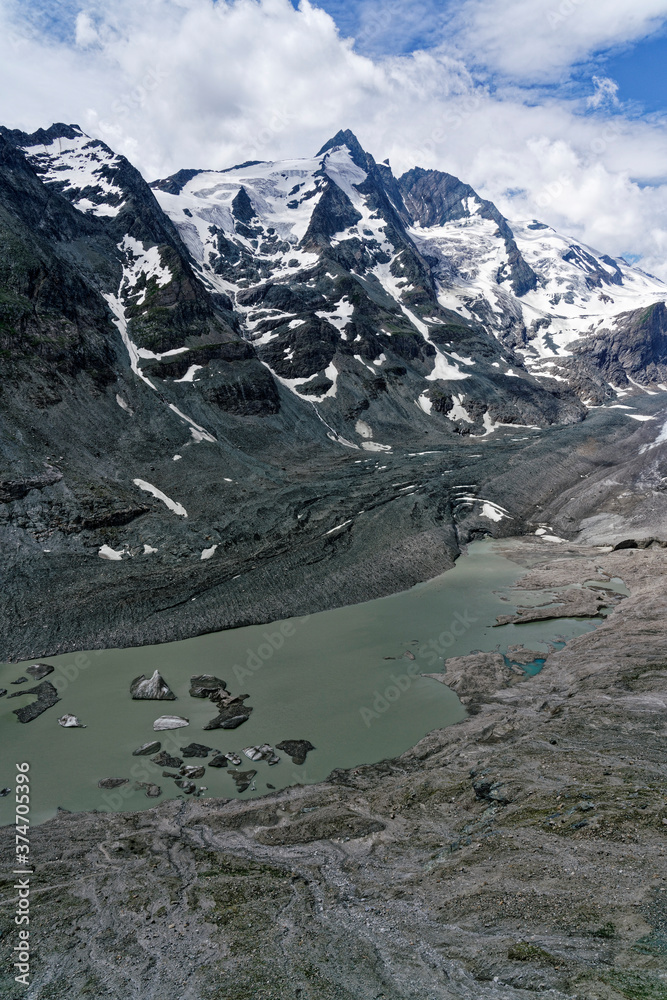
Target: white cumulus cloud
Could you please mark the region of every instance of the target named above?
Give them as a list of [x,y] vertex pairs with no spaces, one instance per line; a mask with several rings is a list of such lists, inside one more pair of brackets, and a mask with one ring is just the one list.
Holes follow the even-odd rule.
[[[567,78],[571,68],[601,48],[643,37],[667,14],[667,0],[606,0],[465,0],[447,4],[419,0],[433,45],[409,54],[364,56],[327,13],[306,0],[296,9],[286,0],[121,0],[62,4],[70,13],[58,32],[46,31],[13,0],[0,0],[0,30],[6,46],[0,68],[0,122],[29,131],[56,121],[75,122],[131,159],[150,181],[184,167],[224,168],[240,161],[312,154],[339,128],[352,128],[378,160],[389,156],[396,173],[418,164],[455,173],[493,200],[510,217],[536,217],[610,254],[632,253],[642,257],[642,266],[667,278],[667,130],[664,119],[624,116],[613,82],[598,72],[589,82],[588,99],[533,84]],[[415,22],[399,18],[395,0],[375,1],[360,12],[367,43],[374,23],[379,37],[393,25],[416,31]]]

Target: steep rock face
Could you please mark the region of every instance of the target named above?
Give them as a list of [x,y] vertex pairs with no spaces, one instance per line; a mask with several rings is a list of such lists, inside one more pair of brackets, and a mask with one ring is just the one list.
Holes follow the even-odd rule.
[[594,334],[576,349],[576,354],[592,362],[597,370],[613,385],[622,388],[628,387],[631,380],[646,385],[665,381],[667,377],[667,312],[664,301],[657,302],[645,309],[634,310],[617,316],[611,329]]
[[412,221],[423,228],[441,227],[450,222],[470,218],[473,213],[496,224],[498,228],[498,237],[504,240],[507,260],[499,267],[496,277],[497,284],[510,280],[514,294],[520,297],[537,288],[538,278],[533,269],[527,264],[517,246],[510,226],[493,203],[481,199],[471,187],[452,175],[433,170],[429,171],[416,168],[402,176],[398,183]]

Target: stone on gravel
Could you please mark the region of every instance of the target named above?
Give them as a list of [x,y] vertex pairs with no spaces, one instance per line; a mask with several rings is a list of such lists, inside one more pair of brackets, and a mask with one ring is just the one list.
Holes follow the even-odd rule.
[[132,681],[130,688],[131,697],[135,700],[176,700],[176,697],[158,671],[156,669],[149,679],[144,675],[139,676]]
[[182,728],[189,725],[189,720],[183,717],[170,715],[168,716],[163,716],[155,720],[153,727],[154,731],[172,730]]

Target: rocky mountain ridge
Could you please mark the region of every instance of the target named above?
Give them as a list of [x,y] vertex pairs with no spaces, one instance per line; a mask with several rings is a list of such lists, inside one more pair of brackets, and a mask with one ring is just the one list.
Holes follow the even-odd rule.
[[[349,131],[337,134],[313,157],[276,163],[248,163],[222,171],[185,170],[150,185],[126,159],[74,126],[58,124],[30,135],[0,128],[0,420],[0,524],[12,578],[3,610],[8,657],[85,643],[136,642],[274,617],[389,592],[447,568],[469,536],[536,530],[537,508],[608,458],[594,458],[595,450],[636,432],[655,465],[662,439],[650,425],[667,382],[665,285],[640,270],[567,240],[539,222],[511,223],[471,188],[448,174],[416,169],[396,179],[387,163],[377,164]],[[29,640],[32,600],[38,609],[56,591],[63,603]],[[195,625],[190,602],[205,591],[219,597]],[[90,602],[98,587],[112,600],[108,614]],[[279,565],[290,600],[283,601],[272,581]],[[530,466],[531,496],[515,486]],[[591,420],[601,427],[589,446]]]

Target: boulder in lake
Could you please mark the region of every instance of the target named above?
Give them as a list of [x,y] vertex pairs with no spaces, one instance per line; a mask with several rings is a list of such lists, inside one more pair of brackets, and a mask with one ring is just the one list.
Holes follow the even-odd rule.
[[250,759],[254,761],[266,761],[271,765],[279,763],[280,758],[269,744],[264,744],[258,746],[248,747],[243,749],[243,753]]
[[0,697],[2,697],[6,695],[7,693],[7,689],[5,688],[1,688],[0,691]]
[[86,728],[75,715],[68,713],[59,718],[58,721],[59,725],[65,728]]
[[224,755],[227,760],[232,764],[237,767],[241,765],[242,761],[241,757],[235,753],[231,752]]
[[172,730],[182,728],[189,725],[189,720],[183,717],[171,715],[167,715],[156,719],[153,725],[154,731]]
[[236,786],[238,792],[244,792],[251,784],[257,773],[255,770],[244,772],[233,770],[228,772],[235,782]]
[[189,758],[195,757],[204,758],[214,749],[198,743],[192,743],[187,746],[181,748],[182,757]]
[[98,781],[98,787],[105,789],[113,789],[128,783],[130,779],[124,778],[105,778]]
[[38,717],[45,711],[60,701],[56,688],[48,681],[43,681],[34,688],[28,689],[8,695],[8,698],[17,697],[21,697],[27,694],[32,694],[36,695],[36,700],[30,704],[14,711],[21,723],[28,723]]
[[11,788],[7,787],[0,789],[0,797],[5,797],[11,793]]
[[204,776],[206,768],[202,766],[186,765],[180,768],[180,772],[183,777],[193,780],[198,779]]
[[283,751],[291,757],[294,764],[301,765],[305,763],[307,754],[316,748],[307,740],[285,740],[276,744],[276,749]]
[[202,728],[206,731],[217,729],[235,729],[244,723],[248,721],[249,714],[241,713],[221,713]]
[[197,698],[210,698],[218,692],[222,692],[226,691],[227,686],[226,682],[212,675],[198,675],[191,677],[190,696]]
[[176,786],[180,788],[187,794],[193,794],[196,790],[196,785],[192,781],[183,778],[175,782]]
[[147,756],[151,754],[159,752],[161,749],[161,743],[158,741],[151,741],[144,744],[133,751],[133,756]]
[[171,756],[168,752],[163,750],[154,757],[151,758],[152,762],[162,767],[169,767],[176,768],[180,767],[183,763],[182,759],[177,757]]
[[34,679],[39,681],[54,671],[54,666],[47,664],[34,664],[26,668],[26,672]]
[[130,689],[131,696],[133,700],[176,700],[176,697],[160,674],[157,669],[149,679],[142,675],[134,679],[131,684]]
[[159,797],[162,793],[161,787],[153,783],[147,782],[136,782],[134,787],[136,791],[144,789],[147,797]]
[[28,682],[28,678],[24,677],[25,676],[20,676],[19,678],[11,682],[11,684],[16,685],[21,685]]
[[228,766],[228,760],[223,754],[219,754],[214,757],[208,762],[208,766],[216,768],[224,768]]

